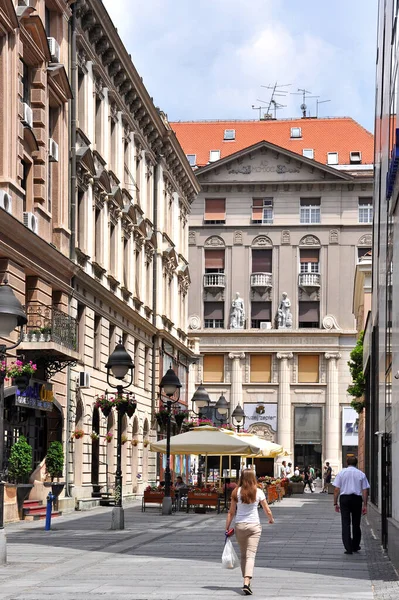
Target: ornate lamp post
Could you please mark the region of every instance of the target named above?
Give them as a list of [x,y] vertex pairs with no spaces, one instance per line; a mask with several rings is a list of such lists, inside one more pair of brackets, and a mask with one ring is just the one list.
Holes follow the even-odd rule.
[[[202,417],[202,409],[211,405],[211,401],[209,396],[206,390],[202,384],[198,386],[198,387],[193,396],[191,401],[192,403],[192,412],[198,417]],[[199,409],[198,414],[195,410],[195,407]]]
[[[165,493],[162,505],[162,515],[169,515],[172,513],[171,486],[170,457],[171,417],[171,411],[172,405],[178,402],[180,394],[181,382],[171,367],[161,379],[160,386],[160,400],[166,405],[167,413],[167,436],[166,457],[165,480]],[[164,400],[163,395],[167,397],[167,400]],[[176,395],[174,400],[171,398]]]
[[[228,419],[229,406],[230,406],[225,397],[222,393],[215,405],[215,419],[219,421],[222,424],[227,423]],[[216,417],[217,413],[219,413],[220,417]]]
[[234,410],[231,416],[232,418],[232,423],[237,429],[238,434],[240,432],[241,424],[244,426],[245,420],[245,414],[243,409],[239,403]]
[[[18,341],[10,346],[4,344],[0,344],[0,363],[3,362],[6,356],[6,352],[18,346],[22,340],[22,328],[27,322],[27,317],[21,304],[14,294],[12,288],[5,282],[0,288],[0,338],[9,338],[14,329],[20,326],[20,331]],[[0,368],[0,564],[6,564],[6,538],[4,528],[4,491],[3,472],[3,464],[4,460],[3,456],[4,442],[4,388],[5,372]]]
[[[117,388],[117,397],[116,410],[118,414],[117,425],[117,463],[115,479],[115,506],[112,511],[112,518],[111,529],[118,530],[124,529],[124,512],[122,504],[122,468],[121,464],[122,442],[122,420],[127,411],[129,405],[127,401],[123,403],[123,390],[129,387],[133,381],[134,364],[131,357],[121,342],[116,345],[115,349],[109,357],[106,366],[107,372],[107,382],[109,386]],[[120,383],[114,386],[109,382],[111,373],[117,380],[122,381],[130,371],[130,379],[128,384],[124,385]],[[135,405],[131,414],[135,412],[136,405]]]

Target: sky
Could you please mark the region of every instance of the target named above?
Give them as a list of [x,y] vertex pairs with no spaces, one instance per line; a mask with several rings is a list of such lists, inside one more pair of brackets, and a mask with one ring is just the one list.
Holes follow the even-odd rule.
[[309,116],[316,116],[316,100],[322,102],[318,107],[319,116],[351,116],[369,130],[373,131],[376,48],[377,10],[378,0],[284,0],[198,0],[103,0],[123,42],[156,105],[166,112],[170,121],[216,119],[257,119],[260,113],[251,106],[260,107],[265,113],[272,91],[262,86],[279,84],[290,93],[275,97],[276,101],[285,106],[277,111],[277,118],[301,117],[302,95],[295,95],[301,87],[319,98],[310,98],[306,101]]

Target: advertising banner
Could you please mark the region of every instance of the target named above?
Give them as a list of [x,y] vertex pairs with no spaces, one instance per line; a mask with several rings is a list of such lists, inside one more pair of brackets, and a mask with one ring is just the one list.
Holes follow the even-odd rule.
[[277,403],[244,403],[245,423],[245,427],[247,430],[249,426],[258,423],[268,424],[271,428],[273,432],[277,432]]
[[31,379],[28,386],[24,392],[20,392],[17,388],[15,399],[15,403],[17,406],[21,406],[47,411],[52,411],[54,398],[51,383],[39,381],[40,380]]
[[359,414],[351,407],[342,407],[342,446],[358,446],[358,420]]

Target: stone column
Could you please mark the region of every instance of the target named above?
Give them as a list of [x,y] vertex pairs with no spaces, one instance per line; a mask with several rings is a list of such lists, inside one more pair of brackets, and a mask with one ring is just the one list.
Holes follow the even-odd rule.
[[292,442],[293,436],[291,412],[290,385],[290,366],[288,361],[293,358],[293,353],[289,352],[285,352],[281,353],[277,353],[277,358],[280,362],[279,377],[278,415],[278,443],[281,444],[291,457],[293,453],[292,448]]
[[339,402],[338,379],[338,368],[337,361],[341,358],[341,354],[336,351],[331,353],[325,353],[325,357],[328,362],[327,377],[327,386],[325,416],[325,446],[324,459],[329,462],[334,472],[337,473],[340,469],[340,417]]
[[242,371],[240,363],[240,359],[241,360],[245,359],[245,353],[241,352],[242,353],[229,353],[229,359],[232,360],[231,384],[230,401],[230,416],[238,404],[243,405],[242,394]]

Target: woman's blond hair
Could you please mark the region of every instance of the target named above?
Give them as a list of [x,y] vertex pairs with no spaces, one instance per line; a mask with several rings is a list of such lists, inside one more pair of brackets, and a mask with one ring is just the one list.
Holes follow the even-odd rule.
[[240,497],[242,502],[246,504],[251,504],[255,502],[258,488],[256,478],[253,470],[249,469],[243,469],[241,472],[238,487],[233,490],[232,497],[236,502],[238,498],[238,489],[240,489]]

